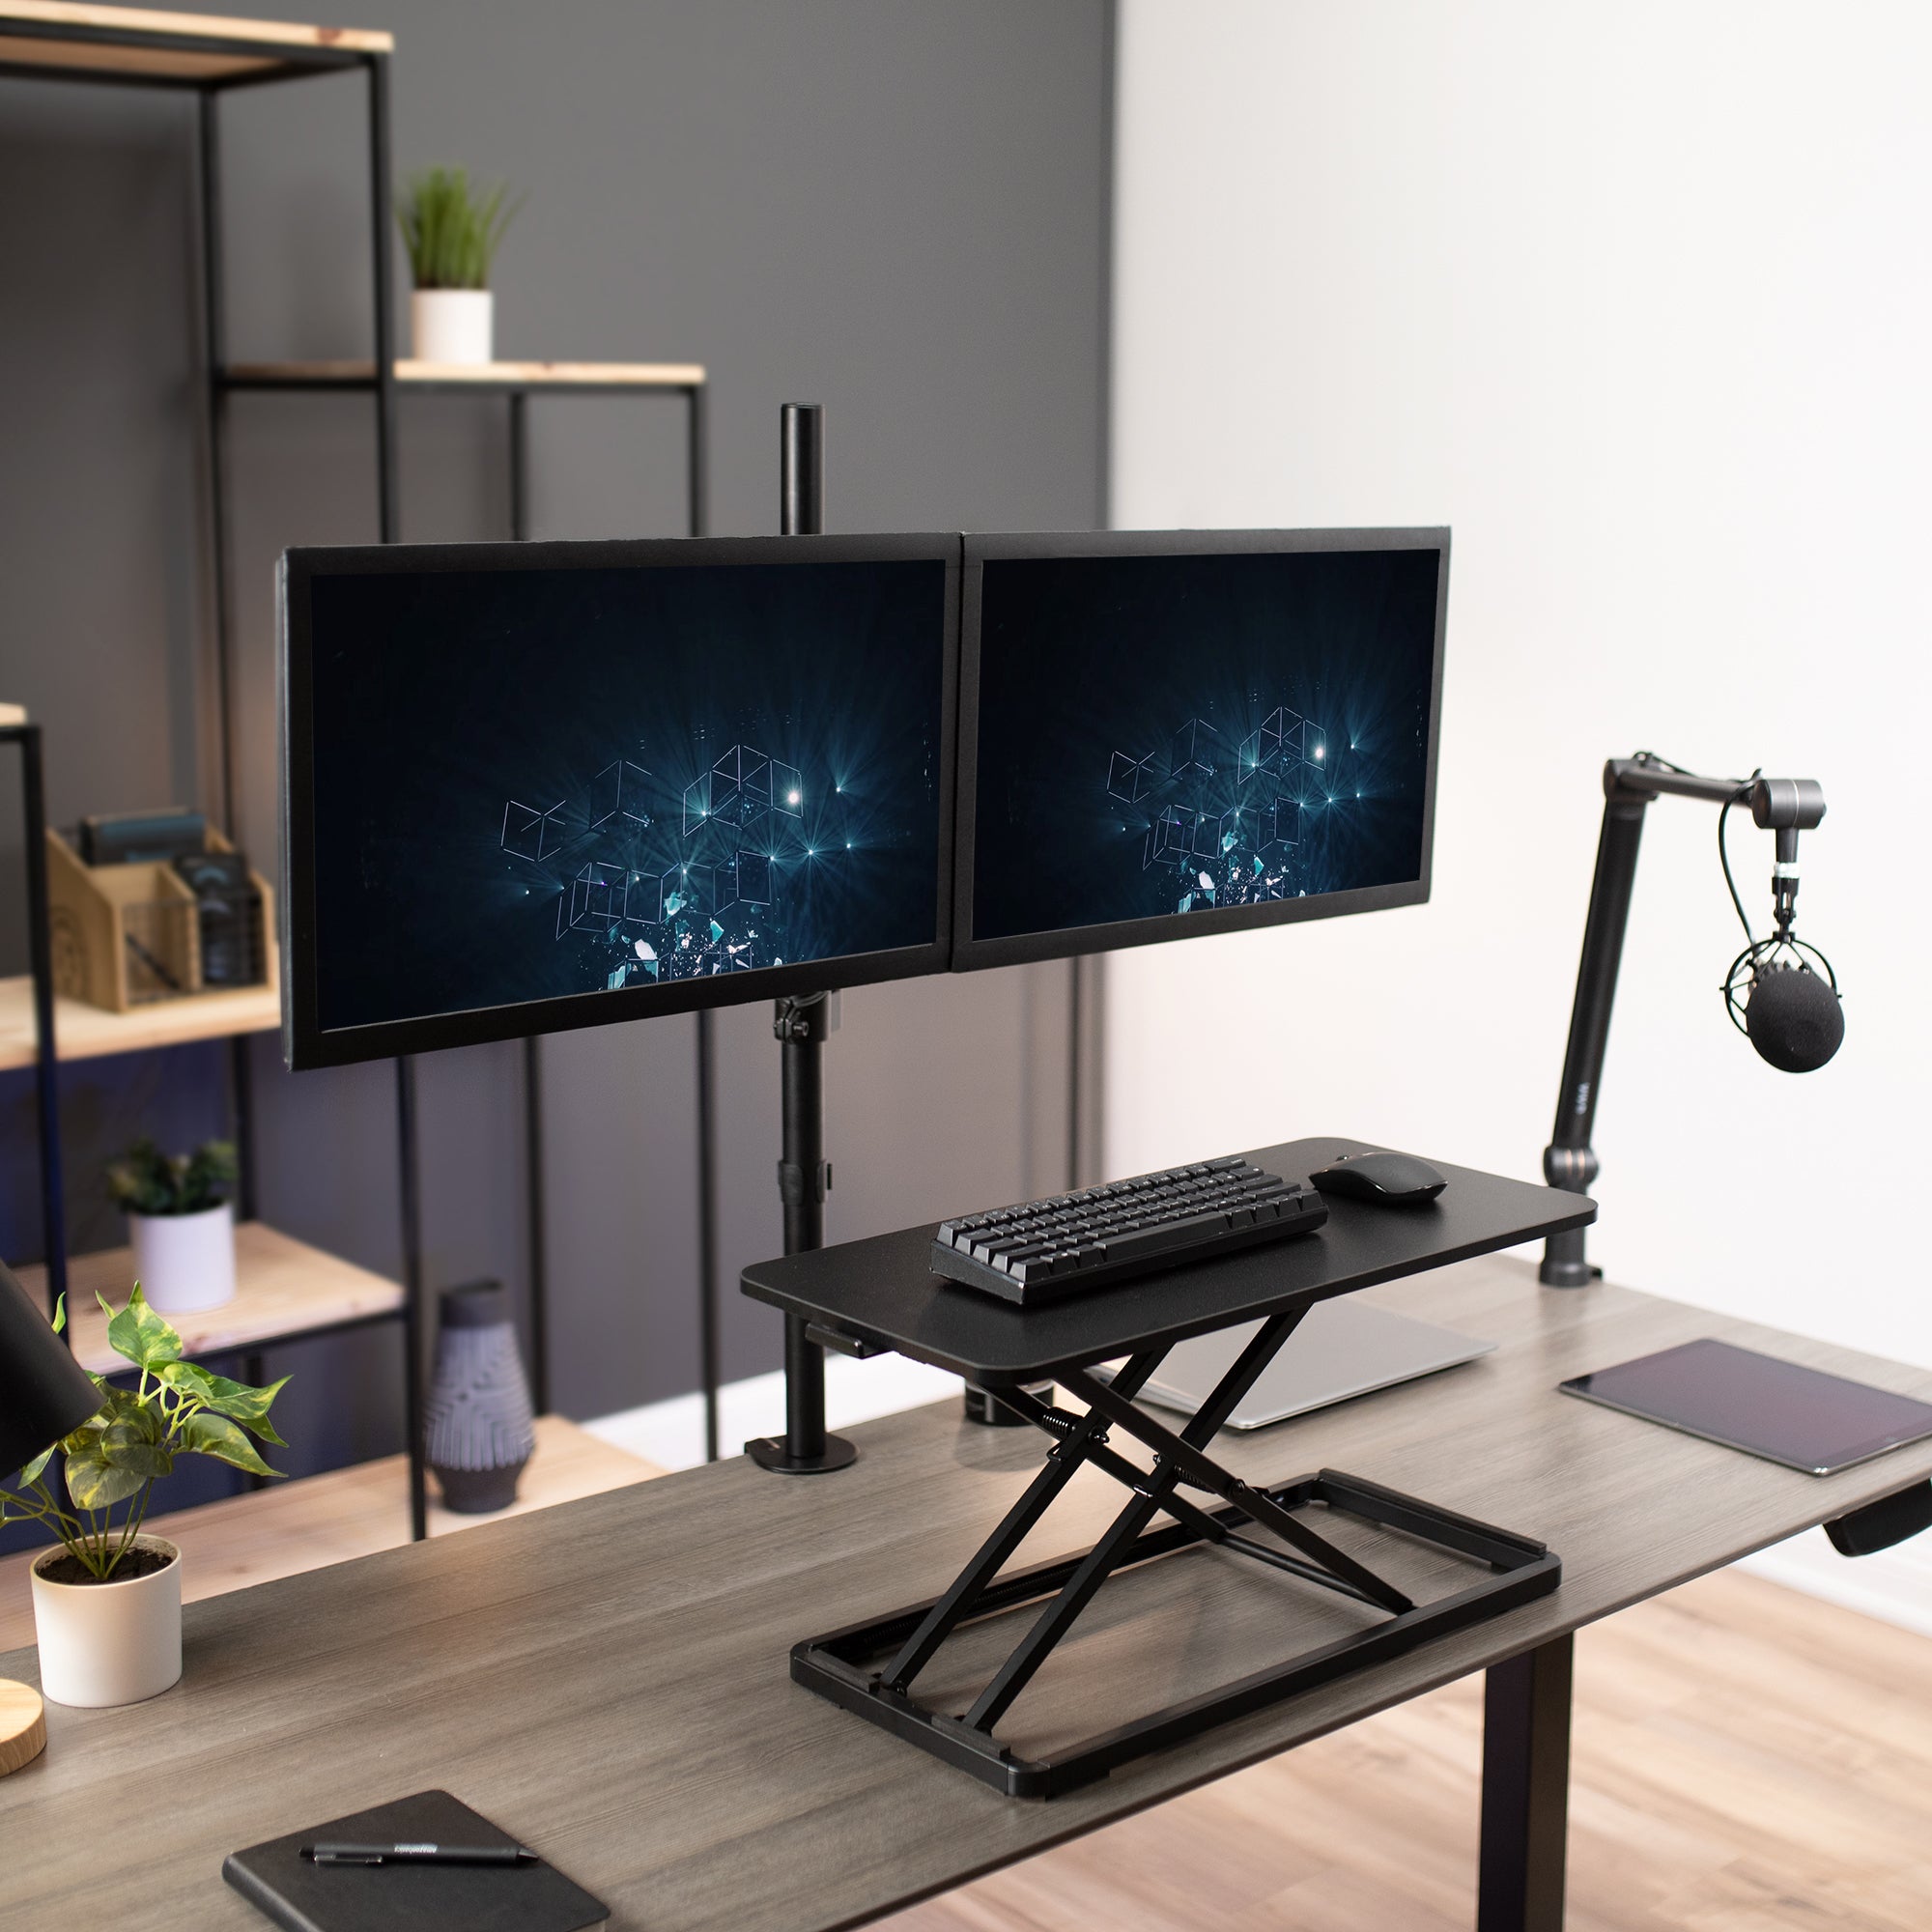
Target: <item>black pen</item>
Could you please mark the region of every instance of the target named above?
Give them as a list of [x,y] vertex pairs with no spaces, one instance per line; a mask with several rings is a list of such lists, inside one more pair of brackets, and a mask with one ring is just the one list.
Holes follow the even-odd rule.
[[383,1844],[323,1842],[299,1848],[299,1856],[317,1864],[378,1865],[392,1863],[415,1863],[511,1866],[541,1861],[538,1853],[520,1845],[469,1845],[412,1842]]

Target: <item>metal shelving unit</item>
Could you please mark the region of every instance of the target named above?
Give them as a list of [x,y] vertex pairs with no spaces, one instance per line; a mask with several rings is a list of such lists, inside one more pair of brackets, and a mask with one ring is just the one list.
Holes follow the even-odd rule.
[[[696,364],[497,363],[478,370],[396,360],[392,334],[389,71],[394,40],[387,33],[44,0],[0,0],[0,76],[186,90],[197,95],[206,398],[208,408],[220,786],[225,830],[237,832],[236,706],[228,547],[228,399],[247,391],[332,390],[372,396],[375,406],[378,527],[384,544],[400,538],[395,403],[405,391],[487,394],[507,397],[513,517],[519,538],[527,534],[526,402],[532,393],[676,394],[685,400],[690,530],[702,533],[705,497],[705,371]],[[46,1261],[39,1274],[50,1301],[70,1289],[61,1168],[57,1068],[63,1061],[214,1037],[227,1038],[235,1136],[242,1150],[242,1296],[215,1331],[186,1340],[198,1353],[247,1354],[372,1321],[400,1321],[405,1350],[405,1410],[412,1535],[426,1533],[427,1502],[421,1414],[425,1308],[413,1062],[395,1063],[403,1283],[394,1286],[256,1224],[249,1036],[279,1024],[271,997],[197,996],[120,1016],[55,999],[44,877],[43,753],[40,724],[0,717],[0,741],[19,746],[25,797],[31,971],[27,980],[0,981],[0,1065],[35,1065]],[[230,365],[225,351],[219,99],[230,89],[357,71],[365,77],[373,355],[359,361]],[[533,1379],[540,1412],[549,1406],[537,1043],[529,1041],[526,1057]],[[701,1248],[707,1398],[715,1413],[712,1263],[707,1237]],[[699,1028],[700,1079],[709,1043]],[[270,1274],[278,1293],[260,1292]]]

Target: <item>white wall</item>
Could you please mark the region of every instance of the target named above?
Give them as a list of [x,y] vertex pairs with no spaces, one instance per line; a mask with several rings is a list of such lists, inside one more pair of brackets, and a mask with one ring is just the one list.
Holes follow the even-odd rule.
[[[1671,800],[1651,809],[1598,1127],[1603,1222],[1593,1252],[1622,1281],[1932,1365],[1932,1271],[1925,1264],[1928,916],[1932,841],[1925,815],[1932,334],[1932,7],[1705,1],[1593,7],[1538,0],[1124,1],[1120,97],[1113,506],[1122,526],[1450,523],[1454,540],[1435,899],[1424,909],[1125,953],[1109,966],[1108,1166],[1120,1172],[1308,1132],[1346,1132],[1532,1178],[1550,1125],[1607,755],[1650,747],[1700,770],[1815,774],[1832,801],[1825,828],[1804,839],[1800,930],[1827,946],[1846,990],[1847,1042],[1833,1065],[1802,1081],[1770,1070],[1730,1029],[1716,988],[1741,939],[1718,871],[1712,810]],[[1752,914],[1768,911],[1769,835],[1732,832]]]

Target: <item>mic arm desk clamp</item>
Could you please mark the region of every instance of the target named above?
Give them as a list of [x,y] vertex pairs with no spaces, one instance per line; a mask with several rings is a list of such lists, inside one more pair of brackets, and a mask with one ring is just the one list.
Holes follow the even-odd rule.
[[[1713,778],[1683,772],[1644,753],[1634,757],[1606,760],[1603,776],[1605,803],[1552,1138],[1543,1156],[1544,1177],[1550,1186],[1585,1193],[1599,1173],[1599,1160],[1590,1143],[1646,808],[1662,793],[1717,804],[1748,803],[1755,825],[1776,832],[1777,867],[1773,879],[1777,938],[1788,942],[1795,899],[1797,834],[1817,827],[1826,811],[1822,787],[1810,780]],[[1581,1288],[1602,1276],[1586,1260],[1582,1229],[1548,1236],[1538,1278],[1546,1287]]]

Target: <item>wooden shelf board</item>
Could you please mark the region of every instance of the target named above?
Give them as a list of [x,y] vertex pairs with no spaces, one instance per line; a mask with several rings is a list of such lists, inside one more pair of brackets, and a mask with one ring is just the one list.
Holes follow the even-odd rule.
[[[147,1526],[184,1548],[184,1600],[190,1602],[401,1546],[409,1541],[408,1459],[399,1455],[153,1518]],[[431,1536],[457,1532],[663,1474],[655,1465],[611,1447],[562,1418],[545,1416],[537,1421],[537,1449],[521,1476],[518,1500],[508,1509],[489,1516],[458,1516],[432,1500],[429,1522]],[[0,1558],[0,1651],[35,1642],[27,1570],[36,1551]]]
[[[156,1003],[119,1014],[71,999],[57,996],[54,1028],[58,1056],[64,1062],[279,1029],[281,1018],[279,992],[268,986],[225,992],[202,993]],[[34,1065],[37,1040],[29,978],[0,979],[0,1071]]]
[[0,33],[0,66],[10,70],[30,69],[60,76],[99,75],[121,77],[138,76],[156,83],[195,83],[219,81],[293,69],[291,64],[273,57],[61,39],[39,40]]
[[66,38],[57,33],[0,32],[0,64],[185,81],[218,80],[283,68],[298,71],[302,63],[275,50],[391,53],[394,36],[381,31],[78,3],[74,0],[0,0],[0,23],[86,30],[88,38]]
[[[402,1307],[405,1293],[397,1284],[258,1222],[245,1222],[236,1229],[238,1295],[224,1306],[199,1314],[169,1316],[191,1355],[269,1344],[292,1333],[390,1314]],[[95,1374],[124,1370],[128,1366],[106,1343],[106,1321],[96,1299],[97,1291],[118,1306],[125,1302],[135,1279],[131,1249],[118,1248],[70,1260],[68,1303],[78,1360]],[[47,1295],[44,1265],[19,1268],[22,1284],[44,1307]]]
[[[495,361],[488,364],[451,364],[401,358],[393,365],[399,384],[447,384],[549,387],[682,387],[704,384],[706,368],[700,363],[673,362]],[[366,359],[240,363],[230,365],[226,373],[232,381],[255,384],[314,384],[372,382],[375,364]]]

